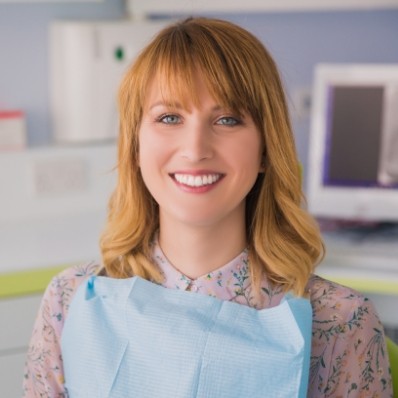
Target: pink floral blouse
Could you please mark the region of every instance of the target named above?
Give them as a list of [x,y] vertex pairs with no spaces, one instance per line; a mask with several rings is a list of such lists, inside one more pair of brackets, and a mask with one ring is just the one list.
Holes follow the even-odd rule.
[[[313,275],[308,284],[313,313],[311,367],[308,393],[308,397],[319,397],[350,398],[355,397],[392,398],[392,385],[383,329],[372,303],[356,291]],[[94,263],[67,269],[54,278],[46,289],[35,324],[27,356],[23,387],[23,397],[61,398],[67,396],[64,385],[62,357],[60,347],[63,326],[71,301],[76,290],[83,281],[98,271],[99,266]],[[254,296],[248,271],[248,256],[246,251],[221,268],[194,280],[189,279],[170,264],[159,247],[155,245],[153,257],[164,274],[164,288],[181,289],[232,301],[259,309],[269,308],[278,305],[283,295],[279,288],[271,288],[267,280],[263,280],[260,297]]]

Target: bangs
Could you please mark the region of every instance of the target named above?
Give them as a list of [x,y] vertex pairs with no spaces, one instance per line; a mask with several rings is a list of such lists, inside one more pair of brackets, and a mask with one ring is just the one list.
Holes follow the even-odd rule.
[[[152,56],[146,57],[151,63],[145,67],[147,71],[146,76],[154,77],[158,79],[160,90],[165,101],[172,106],[182,106],[187,109],[190,105],[198,106],[200,101],[197,91],[196,84],[198,77],[204,80],[208,90],[216,101],[222,106],[240,115],[247,112],[256,120],[258,115],[253,115],[253,110],[258,108],[258,89],[253,85],[253,74],[241,53],[238,58],[230,37],[224,37],[222,30],[210,30],[189,23],[184,25],[175,25],[164,30],[155,40],[151,48]],[[146,90],[149,81],[141,88]]]

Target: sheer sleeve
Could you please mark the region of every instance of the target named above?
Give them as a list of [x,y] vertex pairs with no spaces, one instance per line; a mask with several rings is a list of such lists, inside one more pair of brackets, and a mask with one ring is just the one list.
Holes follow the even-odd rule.
[[34,326],[28,349],[25,367],[23,385],[23,398],[30,398],[34,397],[47,398],[60,398],[67,397],[64,385],[63,367],[60,342],[64,323],[70,303],[77,288],[86,277],[94,273],[98,266],[91,264],[85,266],[70,268],[64,271],[53,279],[48,286],[43,296],[37,317]]
[[383,327],[372,303],[359,292],[314,275],[310,280],[309,287],[313,312],[311,366],[308,393],[308,398],[392,398],[392,383]]
[[330,361],[329,375],[325,391],[325,397],[357,397],[392,398],[391,377],[383,327],[371,302],[362,296],[358,296],[351,299],[351,305],[341,331],[336,338]]

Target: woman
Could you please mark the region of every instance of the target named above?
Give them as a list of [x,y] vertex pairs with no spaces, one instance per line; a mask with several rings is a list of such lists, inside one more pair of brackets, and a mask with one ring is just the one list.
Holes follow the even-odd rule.
[[323,246],[317,226],[302,206],[303,200],[298,163],[283,89],[275,63],[263,45],[250,33],[231,23],[215,19],[191,18],[164,28],[141,53],[124,78],[119,93],[120,120],[118,183],[110,202],[108,222],[101,240],[103,263],[68,269],[52,280],[45,294],[29,348],[24,386],[25,396],[153,397],[305,397],[392,397],[391,382],[382,326],[371,303],[357,292],[315,276],[312,271],[323,256]]

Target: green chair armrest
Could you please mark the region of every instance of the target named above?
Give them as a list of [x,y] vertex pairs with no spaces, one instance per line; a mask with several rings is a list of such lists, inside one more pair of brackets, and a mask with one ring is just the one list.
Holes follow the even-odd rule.
[[42,268],[33,269],[4,273],[0,274],[0,299],[34,294],[42,294],[51,278],[69,266],[67,265],[61,265],[61,266]]
[[389,355],[391,371],[393,387],[393,396],[394,398],[398,398],[398,345],[393,342],[392,340],[387,337],[386,339],[388,354]]

